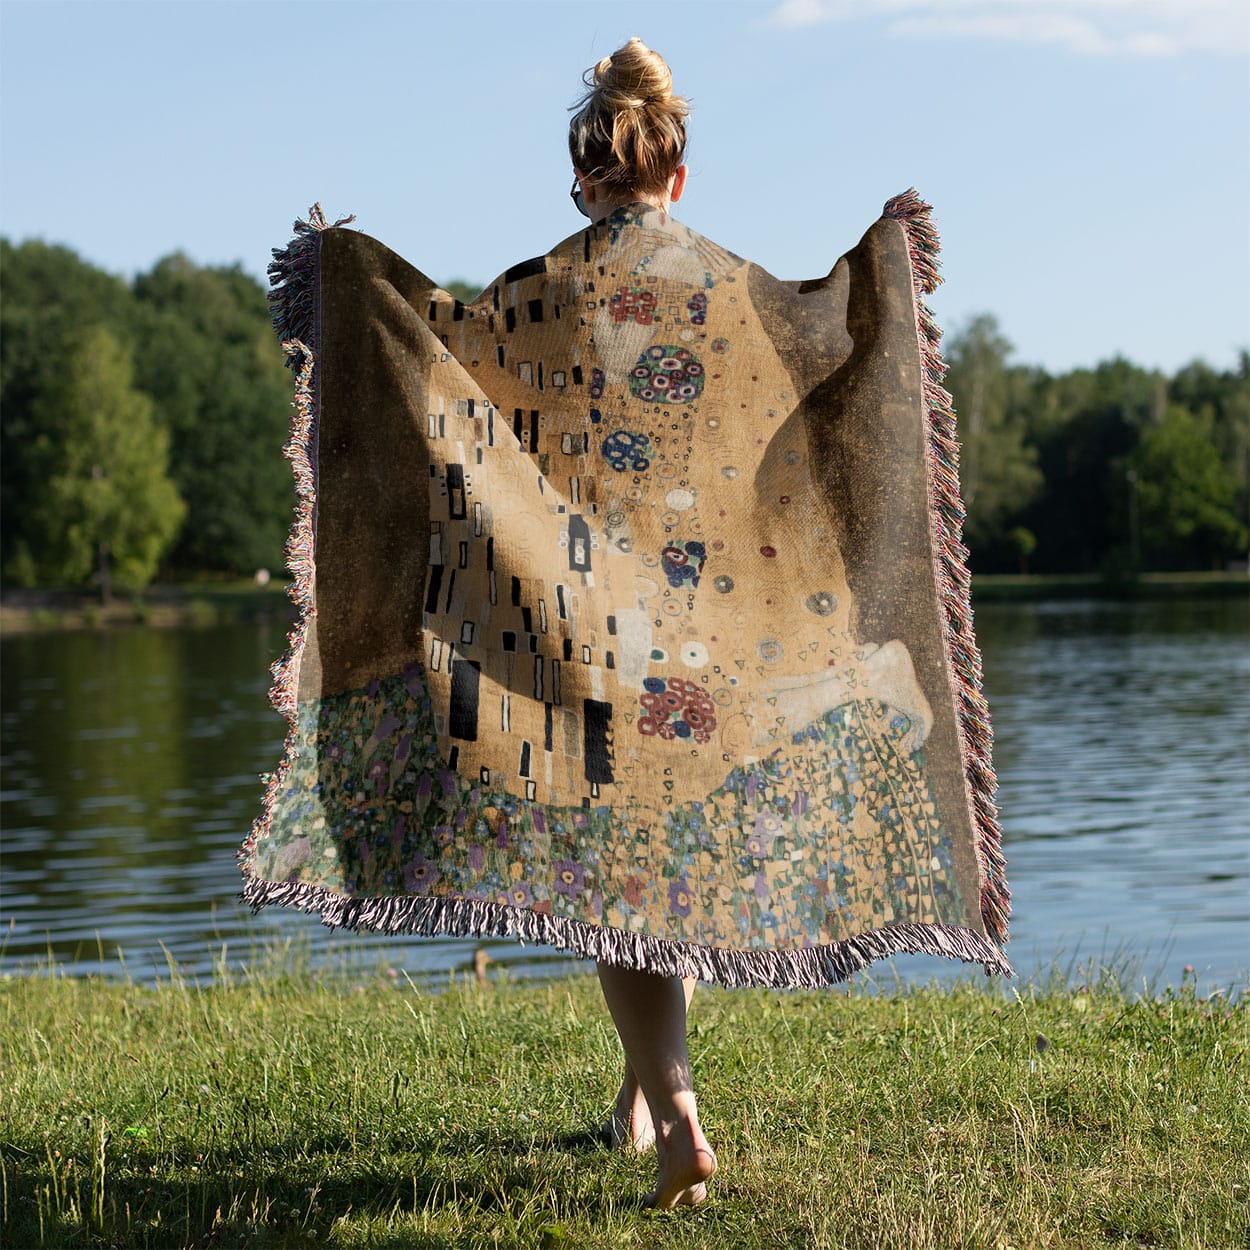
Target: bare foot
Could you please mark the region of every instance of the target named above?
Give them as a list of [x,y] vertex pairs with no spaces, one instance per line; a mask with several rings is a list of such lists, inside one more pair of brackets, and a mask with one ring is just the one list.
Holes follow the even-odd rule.
[[601,1130],[602,1138],[607,1145],[615,1149],[629,1149],[642,1154],[655,1144],[655,1132],[649,1108],[636,1080],[632,1082],[627,1078],[618,1093],[613,1109]]
[[717,1160],[699,1125],[697,1120],[680,1120],[670,1126],[665,1126],[655,1140],[660,1169],[657,1187],[644,1201],[644,1205],[660,1209],[670,1209],[676,1206],[697,1205],[707,1198],[706,1183],[717,1170]]

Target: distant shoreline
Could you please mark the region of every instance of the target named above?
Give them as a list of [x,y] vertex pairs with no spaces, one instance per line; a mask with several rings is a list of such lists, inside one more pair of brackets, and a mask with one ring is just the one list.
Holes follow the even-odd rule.
[[[205,627],[222,624],[275,619],[292,622],[296,612],[286,594],[286,583],[274,581],[262,587],[250,581],[157,585],[138,595],[117,595],[109,606],[102,605],[96,597],[82,590],[0,589],[0,636],[141,625],[160,628]],[[984,574],[973,578],[973,603],[1085,599],[1128,600],[1243,597],[1250,593],[1250,577],[1244,572],[1152,573],[1133,579],[1110,580],[1096,574],[1036,575]]]
[[990,574],[974,575],[972,583],[973,604],[989,602],[1062,599],[1149,600],[1155,599],[1244,597],[1250,593],[1250,575],[1245,571],[1227,572],[1206,572],[1146,573],[1134,578],[1111,579],[1098,574],[1044,574],[1036,575]]
[[142,625],[160,628],[205,627],[222,624],[275,619],[292,622],[296,612],[286,593],[286,582],[274,580],[263,586],[249,579],[229,582],[195,582],[152,586],[138,594],[117,594],[109,605],[103,605],[96,594],[80,590],[25,589],[7,588],[0,590],[0,636]]

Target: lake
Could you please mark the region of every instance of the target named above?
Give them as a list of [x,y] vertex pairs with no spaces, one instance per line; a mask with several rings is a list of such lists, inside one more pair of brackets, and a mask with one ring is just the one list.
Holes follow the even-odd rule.
[[[316,963],[334,959],[366,972],[432,982],[470,965],[479,944],[513,975],[543,975],[579,966],[558,952],[506,942],[385,938],[328,932],[312,917],[272,907],[254,918],[237,900],[235,853],[259,804],[259,774],[277,764],[285,727],[266,702],[269,663],[284,645],[284,628],[279,623],[21,635],[0,642],[0,829],[0,973],[56,964],[68,972],[124,975],[145,983],[179,972],[206,982],[218,970],[286,956],[289,945]],[[1185,601],[986,603],[976,613],[996,738],[996,760],[1014,911],[1009,955],[1024,978],[1059,970],[1073,980],[1090,960],[1113,963],[1132,981],[1176,985],[1188,964],[1206,988],[1245,989],[1250,959],[1250,606],[1244,598]],[[946,961],[912,957],[892,962],[905,981],[960,972]],[[874,979],[891,979],[890,964],[881,964]]]

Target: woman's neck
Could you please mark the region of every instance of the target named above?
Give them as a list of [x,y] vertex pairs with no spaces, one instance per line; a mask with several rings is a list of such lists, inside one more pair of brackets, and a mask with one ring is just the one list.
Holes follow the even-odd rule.
[[596,197],[595,201],[587,206],[591,222],[597,224],[619,209],[636,203],[643,203],[656,208],[666,214],[671,212],[671,203],[668,196],[662,193],[628,193],[622,196],[609,199],[601,199]]

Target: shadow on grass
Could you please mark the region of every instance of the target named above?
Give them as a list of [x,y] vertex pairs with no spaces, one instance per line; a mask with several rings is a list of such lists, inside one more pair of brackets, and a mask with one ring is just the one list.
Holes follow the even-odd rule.
[[214,1150],[192,1165],[182,1153],[132,1151],[128,1162],[110,1158],[85,1167],[0,1146],[7,1190],[3,1244],[17,1246],[139,1246],[260,1247],[323,1243],[342,1219],[367,1227],[370,1247],[464,1245],[462,1237],[417,1231],[421,1216],[495,1222],[529,1244],[541,1244],[544,1229],[559,1213],[534,1195],[551,1193],[555,1179],[582,1217],[596,1223],[641,1205],[641,1186],[630,1200],[603,1183],[606,1163],[616,1158],[593,1130],[524,1135],[469,1128],[357,1146],[340,1138],[304,1139],[293,1145],[266,1144],[240,1150]]

